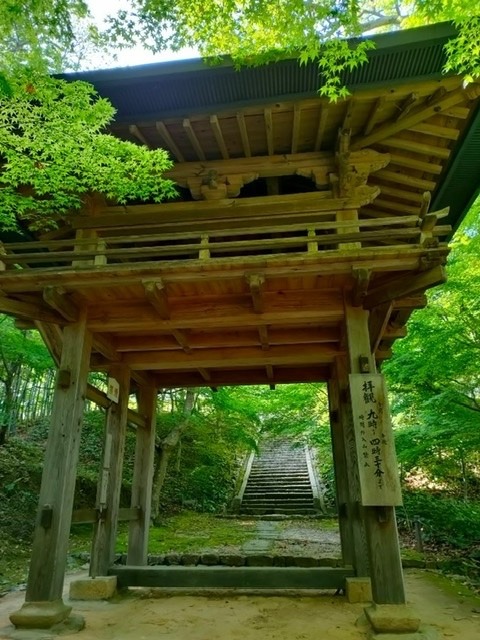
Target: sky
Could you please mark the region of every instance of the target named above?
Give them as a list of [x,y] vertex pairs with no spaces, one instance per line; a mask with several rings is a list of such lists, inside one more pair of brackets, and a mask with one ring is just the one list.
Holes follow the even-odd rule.
[[[104,56],[93,56],[88,62],[86,68],[90,69],[95,68],[105,68],[131,66],[171,60],[194,58],[199,58],[198,52],[193,49],[187,49],[177,52],[164,52],[155,54],[140,47],[133,48],[116,52],[116,59],[111,59]],[[127,8],[131,4],[126,0],[87,0],[90,11],[97,24],[101,25],[107,15],[116,13],[120,9]]]

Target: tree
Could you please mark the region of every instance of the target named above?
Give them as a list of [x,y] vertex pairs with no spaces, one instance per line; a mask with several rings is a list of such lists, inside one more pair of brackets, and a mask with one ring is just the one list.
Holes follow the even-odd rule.
[[448,265],[449,280],[445,284],[430,293],[428,307],[414,314],[408,325],[409,335],[395,345],[394,358],[384,366],[394,396],[393,409],[397,421],[401,426],[397,434],[400,461],[408,468],[421,467],[428,470],[432,477],[454,478],[460,481],[464,496],[468,496],[468,482],[479,462],[480,436],[479,422],[480,416],[480,303],[478,295],[480,288],[480,201],[476,201],[454,239]]
[[[374,46],[370,40],[358,37],[366,33],[450,20],[458,22],[459,35],[447,45],[448,57],[447,68],[472,77],[480,76],[480,2],[476,0],[467,4],[462,0],[441,1],[416,0],[403,4],[393,0],[375,0],[338,2],[334,0],[189,0],[131,0],[131,8],[110,17],[110,28],[107,33],[119,46],[127,46],[134,42],[140,42],[155,51],[188,47],[197,48],[203,56],[214,58],[229,54],[238,65],[264,63],[283,57],[298,57],[300,62],[317,61],[323,78],[320,93],[334,99],[347,92],[341,83],[341,72],[367,62],[366,52]],[[354,43],[347,43],[346,38],[358,38]]]
[[[83,0],[5,0],[0,9],[0,229],[14,229],[19,221],[33,228],[42,228],[54,225],[61,217],[81,208],[84,194],[100,192],[106,197],[120,203],[130,200],[160,201],[175,194],[173,183],[162,178],[163,173],[172,165],[164,150],[150,150],[118,139],[104,132],[106,127],[113,119],[115,111],[108,101],[101,99],[91,85],[83,82],[69,82],[49,76],[50,71],[59,71],[75,47],[75,20],[87,18],[87,6]],[[92,42],[100,42],[93,26],[89,31]]]

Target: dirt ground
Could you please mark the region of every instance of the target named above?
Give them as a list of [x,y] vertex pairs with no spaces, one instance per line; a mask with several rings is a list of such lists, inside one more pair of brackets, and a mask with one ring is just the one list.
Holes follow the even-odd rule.
[[[180,595],[159,596],[158,592],[136,590],[128,595],[120,597],[113,602],[73,603],[75,613],[81,613],[86,618],[86,627],[78,636],[79,640],[190,640],[302,640],[358,640],[366,638],[366,628],[355,624],[362,613],[362,606],[349,604],[341,597],[330,595],[314,596],[275,596],[225,595],[213,597]],[[426,571],[410,570],[405,573],[409,601],[419,612],[424,624],[435,627],[443,639],[480,640],[480,599],[475,597],[460,584]],[[8,638],[11,628],[7,615],[22,605],[24,592],[10,593],[0,600],[0,638]],[[49,640],[50,634],[44,633],[37,640]]]

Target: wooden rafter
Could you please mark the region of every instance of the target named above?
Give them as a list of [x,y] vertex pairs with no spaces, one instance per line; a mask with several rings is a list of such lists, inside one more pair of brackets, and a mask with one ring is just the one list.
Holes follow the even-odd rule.
[[207,160],[205,154],[196,135],[191,122],[187,117],[183,121],[183,128],[199,160]]

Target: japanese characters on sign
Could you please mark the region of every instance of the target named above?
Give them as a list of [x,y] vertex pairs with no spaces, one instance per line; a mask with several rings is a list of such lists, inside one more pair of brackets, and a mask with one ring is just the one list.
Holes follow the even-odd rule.
[[353,374],[349,376],[355,436],[356,449],[358,461],[362,505],[367,506],[394,506],[402,504],[401,491],[395,452],[393,432],[390,421],[388,404],[384,379],[381,374]]

